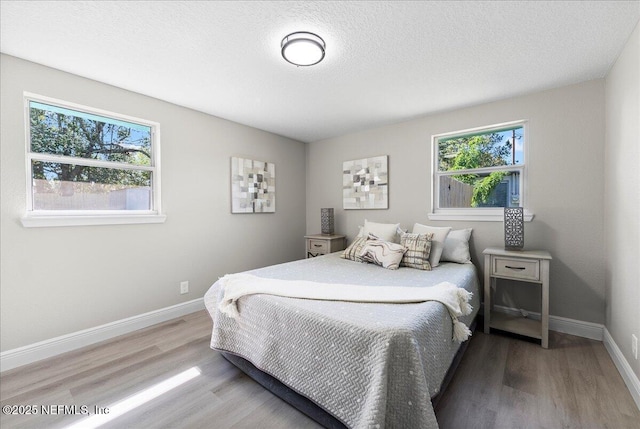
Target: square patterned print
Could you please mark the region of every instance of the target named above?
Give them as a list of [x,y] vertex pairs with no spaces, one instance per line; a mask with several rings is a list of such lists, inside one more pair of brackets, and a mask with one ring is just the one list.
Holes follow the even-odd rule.
[[275,165],[272,163],[237,157],[231,157],[231,185],[232,213],[271,213],[275,212]]
[[388,156],[379,156],[375,157],[348,161],[343,162],[343,209],[388,209]]

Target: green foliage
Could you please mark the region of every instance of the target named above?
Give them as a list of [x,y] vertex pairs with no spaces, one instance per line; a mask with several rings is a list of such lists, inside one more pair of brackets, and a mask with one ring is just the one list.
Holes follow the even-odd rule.
[[[144,132],[134,128],[31,107],[30,115],[31,152],[83,158],[145,166],[151,165],[151,147],[150,132]],[[150,186],[150,175],[147,171],[94,167],[54,162],[33,162],[33,178],[38,179],[109,184],[125,186]]]
[[466,137],[460,137],[439,141],[439,171],[446,171],[490,167],[507,165],[506,159],[510,154],[512,149],[512,145],[510,141],[503,143],[503,136],[496,133],[477,135]]
[[[439,142],[439,155],[440,163],[439,167],[441,171],[452,171],[491,167],[507,165],[505,159],[511,152],[511,143],[502,144],[502,135],[494,133],[489,134],[455,138]],[[481,176],[477,174],[465,174],[452,176],[457,180],[474,187],[471,204],[474,208],[482,203],[486,203],[492,192],[509,172],[500,171],[491,173],[487,176]]]
[[488,176],[478,179],[473,186],[474,186],[471,204],[473,207],[477,207],[481,203],[485,203],[493,191],[508,173],[503,171],[491,172]]

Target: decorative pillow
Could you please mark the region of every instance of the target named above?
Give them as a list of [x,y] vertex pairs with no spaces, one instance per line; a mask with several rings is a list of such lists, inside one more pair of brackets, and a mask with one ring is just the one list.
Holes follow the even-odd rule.
[[466,229],[450,231],[445,240],[443,251],[441,257],[441,261],[447,261],[459,263],[471,263],[471,259],[469,247],[469,241],[472,232],[472,228],[468,228]]
[[405,233],[401,235],[401,245],[407,249],[403,256],[400,265],[412,268],[416,268],[422,270],[431,270],[431,266],[429,260],[429,255],[431,250],[433,233],[424,234]]
[[399,243],[399,237],[398,230],[400,230],[400,224],[384,224],[380,223],[370,222],[365,219],[364,226],[362,230],[362,235],[366,237],[371,233],[377,236],[381,240],[395,243]]
[[361,254],[362,249],[366,243],[369,237],[356,237],[353,241],[343,252],[341,256],[342,258],[358,262],[364,262],[360,254]]
[[381,240],[369,239],[362,249],[361,254],[362,259],[367,262],[371,262],[375,264],[380,265],[388,269],[398,269],[406,248],[399,244]]
[[451,227],[433,227],[416,223],[413,228],[413,233],[426,234],[433,233],[431,249],[429,257],[429,261],[432,268],[438,267],[445,241],[447,236],[451,230]]

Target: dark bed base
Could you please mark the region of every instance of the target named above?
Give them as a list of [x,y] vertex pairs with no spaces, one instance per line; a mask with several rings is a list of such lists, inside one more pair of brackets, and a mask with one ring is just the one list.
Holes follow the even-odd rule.
[[221,352],[222,356],[264,387],[277,396],[314,420],[323,426],[330,429],[345,429],[348,427],[334,416],[306,397],[298,393],[274,377],[260,370],[250,362],[239,356],[225,352]]
[[[264,387],[271,392],[282,399],[326,428],[331,429],[346,429],[347,427],[344,423],[328,412],[311,400],[295,391],[274,377],[260,370],[247,360],[239,356],[226,352],[221,352],[222,356]],[[432,404],[435,409],[453,376],[469,344],[469,340],[462,343],[451,364],[443,380],[439,393],[432,398]],[[471,332],[475,331],[476,325],[475,318],[470,326]]]

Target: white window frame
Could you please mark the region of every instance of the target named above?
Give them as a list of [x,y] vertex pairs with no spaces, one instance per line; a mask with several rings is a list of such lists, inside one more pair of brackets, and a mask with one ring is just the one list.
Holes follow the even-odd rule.
[[450,172],[446,173],[438,171],[439,160],[438,155],[438,143],[440,139],[472,134],[479,134],[512,127],[522,127],[524,142],[522,164],[455,171],[456,174],[475,173],[489,173],[495,171],[519,171],[520,204],[524,209],[524,220],[528,222],[532,220],[534,215],[528,208],[528,182],[527,178],[529,141],[528,134],[528,120],[522,120],[514,121],[432,135],[431,142],[432,170],[432,193],[431,210],[427,217],[431,220],[466,221],[504,221],[504,212],[503,208],[482,207],[478,208],[440,208],[439,181],[441,176],[450,176]]
[[[22,226],[27,227],[39,227],[124,224],[161,223],[165,221],[166,217],[161,210],[160,138],[160,124],[156,122],[95,108],[32,93],[24,92],[25,129],[26,151],[25,161],[26,169],[26,214],[21,218]],[[59,155],[37,153],[31,151],[30,118],[30,101],[38,102],[64,108],[146,126],[151,128],[152,157],[150,166],[144,166]],[[151,210],[33,210],[33,194],[32,161],[56,162],[77,164],[80,158],[86,166],[150,171],[152,179],[151,184]]]

